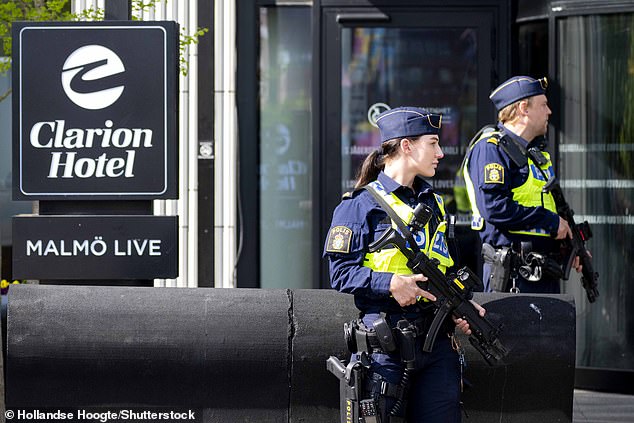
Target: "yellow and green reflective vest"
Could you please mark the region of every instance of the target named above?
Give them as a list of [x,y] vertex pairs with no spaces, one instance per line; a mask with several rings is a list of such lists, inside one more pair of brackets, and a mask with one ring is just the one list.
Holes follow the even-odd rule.
[[[434,235],[430,236],[430,228],[428,223],[421,231],[412,234],[421,251],[430,258],[439,260],[439,268],[443,273],[454,264],[449,252],[446,237],[447,224],[444,218],[445,212],[442,198],[438,194],[433,194],[441,213],[442,220],[436,229]],[[365,255],[364,266],[376,271],[387,272],[404,275],[413,273],[407,266],[407,258],[395,247],[391,247]],[[407,224],[412,220],[414,210],[393,193],[387,193],[383,187],[377,180],[367,186],[380,194],[401,219]],[[397,225],[392,220],[392,226],[398,231]]]
[[[527,180],[521,185],[511,189],[513,195],[512,199],[520,205],[526,207],[536,207],[541,206],[550,211],[556,214],[557,213],[554,199],[551,193],[546,193],[541,190],[548,183],[548,178],[554,177],[554,172],[549,153],[542,152],[547,161],[544,165],[540,166],[527,156],[528,166],[529,170]],[[464,176],[468,194],[472,210],[472,218],[471,227],[475,230],[482,230],[484,226],[484,221],[476,203],[475,188],[468,171],[469,153],[477,143],[485,139],[489,142],[497,144],[500,136],[500,132],[496,131],[494,132],[487,132],[471,146],[467,153],[467,157],[464,163]],[[549,230],[542,228],[536,227],[523,230],[508,231],[510,233],[537,236],[550,236]]]

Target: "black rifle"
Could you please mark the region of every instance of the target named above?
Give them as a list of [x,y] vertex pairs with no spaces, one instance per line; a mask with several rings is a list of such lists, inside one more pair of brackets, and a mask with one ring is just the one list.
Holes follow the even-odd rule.
[[[432,348],[437,335],[443,321],[451,314],[468,322],[472,333],[469,337],[469,341],[490,366],[495,361],[501,360],[508,352],[498,338],[502,325],[496,326],[485,317],[480,316],[479,311],[469,299],[471,289],[475,286],[482,283],[477,276],[467,267],[463,267],[454,274],[446,275],[439,269],[437,260],[428,258],[417,246],[413,240],[412,232],[399,217],[393,216],[399,221],[395,221],[401,232],[405,233],[410,244],[408,249],[405,237],[394,228],[390,228],[383,233],[380,238],[368,247],[371,252],[377,251],[390,245],[397,247],[408,259],[407,265],[414,273],[423,274],[427,277],[427,282],[418,282],[419,287],[432,293],[437,299],[434,303],[436,310],[434,318],[425,339],[423,350],[429,352]],[[429,207],[420,203],[409,226],[415,229],[425,226],[431,217],[433,212]]]
[[587,220],[580,224],[576,224],[574,218],[574,212],[566,201],[557,178],[551,178],[548,183],[544,186],[543,191],[551,193],[554,199],[558,213],[563,219],[567,221],[572,233],[572,238],[566,238],[563,243],[563,262],[562,260],[563,279],[568,281],[571,268],[575,257],[579,256],[582,269],[581,283],[586,292],[589,303],[593,303],[599,295],[598,286],[599,273],[595,272],[592,263],[592,259],[585,245],[586,241],[592,237],[592,233]]

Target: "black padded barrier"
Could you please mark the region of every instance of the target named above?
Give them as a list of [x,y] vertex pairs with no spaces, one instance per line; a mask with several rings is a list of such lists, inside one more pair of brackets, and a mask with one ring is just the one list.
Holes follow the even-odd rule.
[[[6,391],[7,409],[18,408],[133,406],[188,407],[202,410],[204,422],[294,422],[311,423],[338,422],[339,381],[326,370],[325,363],[330,354],[347,360],[342,324],[358,315],[351,296],[329,290],[288,290],[58,286],[46,285],[15,285],[10,289],[7,314]],[[489,367],[462,336],[469,363],[467,377],[471,386],[465,391],[464,400],[469,422],[571,422],[575,351],[575,313],[572,297],[557,295],[476,294],[476,299],[485,305],[491,318],[504,321],[502,340],[510,351],[503,363]]]
[[573,296],[537,294],[476,294],[475,299],[484,305],[490,318],[503,322],[503,332],[500,338],[509,351],[503,362],[489,367],[463,336],[461,344],[466,345],[468,366],[466,373],[467,385],[463,397],[465,408],[470,418],[463,421],[480,423],[496,422],[503,423],[572,422],[576,343],[576,320]]

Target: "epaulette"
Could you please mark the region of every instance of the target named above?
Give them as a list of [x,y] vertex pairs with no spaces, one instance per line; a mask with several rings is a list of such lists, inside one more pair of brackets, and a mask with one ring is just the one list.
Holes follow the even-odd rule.
[[524,147],[522,146],[511,137],[505,134],[501,137],[499,147],[501,147],[515,164],[519,167],[526,166],[528,162],[527,157],[527,153]]
[[524,167],[527,163],[526,150],[511,138],[508,134],[502,133],[496,131],[496,135],[492,135],[487,138],[486,142],[496,145],[503,150],[518,167]]
[[351,191],[349,191],[345,192],[342,196],[342,200],[352,199],[360,193],[364,191],[364,187],[358,187],[360,188],[355,188]]

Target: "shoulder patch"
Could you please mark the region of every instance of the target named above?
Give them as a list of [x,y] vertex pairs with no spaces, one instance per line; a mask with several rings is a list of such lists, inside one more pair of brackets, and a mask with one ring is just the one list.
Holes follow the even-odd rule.
[[485,183],[496,184],[504,184],[504,167],[497,163],[490,163],[484,166],[484,171],[485,175],[484,180]]
[[343,226],[336,226],[332,228],[329,231],[326,249],[327,252],[339,253],[349,253],[352,235],[352,231],[350,228]]
[[487,142],[490,143],[497,145],[498,145],[499,140],[495,137],[491,137],[487,139]]

